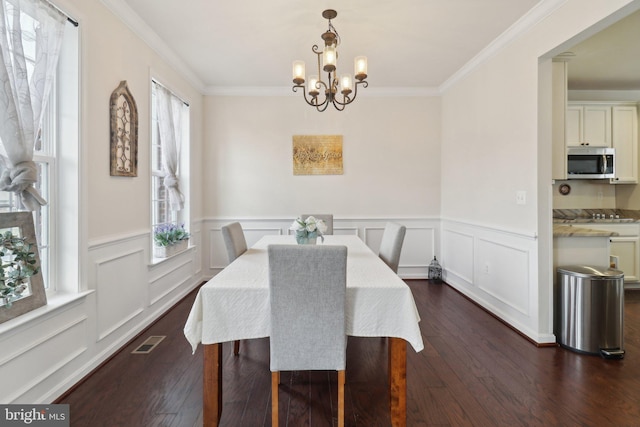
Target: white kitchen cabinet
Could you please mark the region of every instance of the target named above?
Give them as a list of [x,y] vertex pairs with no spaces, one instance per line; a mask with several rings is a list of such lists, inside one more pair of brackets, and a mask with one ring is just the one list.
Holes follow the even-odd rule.
[[584,108],[583,133],[583,138],[586,145],[602,147],[611,147],[612,132],[611,107],[607,105],[586,105]]
[[583,145],[583,123],[584,109],[582,105],[568,105],[566,109],[566,119],[565,123],[566,141],[566,146],[578,146]]
[[611,105],[593,104],[582,104],[569,103],[567,107],[566,118],[566,140],[567,146],[582,146],[605,147],[611,147],[612,132],[612,112]]
[[602,236],[565,236],[553,238],[553,280],[556,281],[557,277],[557,268],[575,265],[588,265],[603,268],[609,265],[611,241],[610,243],[610,237]]
[[610,256],[614,257],[617,261],[617,268],[624,272],[624,282],[636,282],[639,280],[640,256],[639,248],[640,244],[638,236],[630,236],[626,237],[610,237]]
[[640,281],[640,224],[636,223],[587,223],[581,225],[582,227],[597,230],[618,232],[618,236],[610,237],[609,256],[616,258],[618,263],[617,268],[624,272],[624,282],[636,282]]
[[612,147],[616,149],[616,162],[615,167],[616,177],[610,181],[612,183],[619,184],[638,183],[638,132],[637,109],[636,105],[620,105],[612,107]]

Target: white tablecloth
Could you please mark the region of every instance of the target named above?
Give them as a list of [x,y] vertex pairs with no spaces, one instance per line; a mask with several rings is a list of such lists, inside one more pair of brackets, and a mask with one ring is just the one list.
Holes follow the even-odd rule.
[[[295,244],[295,236],[266,236],[199,289],[183,332],[195,352],[198,343],[209,344],[238,340],[266,337],[270,336],[270,317],[267,246],[273,244]],[[346,319],[347,335],[363,337],[400,337],[410,343],[417,353],[424,348],[419,326],[419,316],[410,288],[356,236],[325,235],[325,245],[344,245],[348,247],[347,271]]]

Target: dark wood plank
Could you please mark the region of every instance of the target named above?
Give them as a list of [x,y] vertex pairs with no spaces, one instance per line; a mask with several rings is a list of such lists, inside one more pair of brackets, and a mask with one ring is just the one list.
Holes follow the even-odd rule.
[[[582,355],[557,347],[539,348],[450,287],[415,279],[409,282],[422,319],[421,326],[425,349],[421,354],[407,348],[407,425],[414,427],[437,426],[566,426],[637,425],[640,412],[640,292],[627,291],[625,295],[625,359],[618,361],[605,360],[597,356]],[[203,425],[202,410],[204,352],[201,345],[194,356],[181,332],[195,296],[194,292],[100,368],[55,403],[71,404],[71,423],[74,427],[115,426],[149,426],[194,427]],[[233,355],[233,343],[223,343],[221,357],[224,392],[220,427],[271,426],[271,401],[268,339],[243,340],[238,357]],[[387,355],[388,339],[348,337],[345,394],[345,426],[390,426]],[[335,372],[282,373],[280,412],[281,425],[298,426],[337,426],[337,376]],[[166,339],[148,355],[131,355],[130,351],[150,335],[167,335]]]

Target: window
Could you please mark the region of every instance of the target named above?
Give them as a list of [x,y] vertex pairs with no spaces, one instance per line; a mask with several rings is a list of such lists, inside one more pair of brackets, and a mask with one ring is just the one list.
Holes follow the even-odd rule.
[[[161,90],[168,92],[158,83],[152,80],[152,91],[151,114],[152,118],[151,161],[151,220],[152,230],[159,226],[173,223],[179,225],[185,223],[188,219],[188,161],[189,121],[189,106],[174,94],[168,93],[171,101],[173,116],[168,118],[158,111],[157,101]],[[184,209],[177,210],[172,208],[170,198],[170,192],[165,185],[165,177],[171,174],[171,164],[175,165],[175,175],[177,179],[180,191],[184,197]],[[163,119],[172,121],[172,127],[175,131],[175,152],[167,147],[171,147],[171,142],[162,140],[161,123]]]
[[[59,285],[63,278],[55,273],[66,269],[55,266],[59,259],[55,254],[66,249],[65,255],[77,257],[78,216],[77,203],[78,193],[73,191],[77,189],[78,171],[77,161],[78,155],[78,85],[79,79],[78,28],[69,21],[65,26],[65,30],[55,79],[48,102],[44,112],[41,132],[34,149],[34,158],[38,172],[38,181],[34,186],[47,202],[39,211],[34,211],[34,221],[43,281],[48,292],[59,290],[77,290],[77,279],[73,284]],[[34,18],[25,13],[21,13],[21,21],[23,48],[27,65],[27,73],[30,79],[33,72],[37,47],[35,33],[38,23]],[[17,196],[11,192],[0,191],[0,212],[7,212],[25,210]],[[56,221],[65,216],[72,229]],[[77,259],[72,261],[77,275]],[[64,279],[68,279],[72,274],[66,271]],[[66,210],[60,214],[59,210],[63,204]],[[59,187],[65,188],[65,192],[56,192]],[[4,156],[4,149],[0,143],[0,151]],[[60,170],[60,166],[68,168],[64,171]]]

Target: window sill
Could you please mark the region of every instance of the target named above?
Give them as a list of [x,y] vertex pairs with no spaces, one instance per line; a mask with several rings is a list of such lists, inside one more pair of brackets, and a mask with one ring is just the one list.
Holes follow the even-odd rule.
[[16,328],[21,327],[27,324],[38,320],[45,317],[51,316],[56,312],[60,311],[68,306],[86,298],[90,294],[96,291],[93,290],[76,293],[57,293],[47,297],[47,304],[44,306],[36,309],[0,324],[0,336]]
[[179,257],[188,252],[195,250],[196,246],[190,245],[185,249],[180,252],[164,258],[160,258],[152,257],[149,265],[152,267],[163,263],[169,260]]

